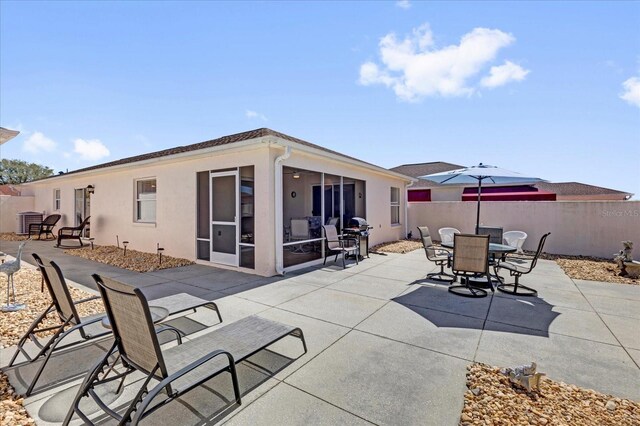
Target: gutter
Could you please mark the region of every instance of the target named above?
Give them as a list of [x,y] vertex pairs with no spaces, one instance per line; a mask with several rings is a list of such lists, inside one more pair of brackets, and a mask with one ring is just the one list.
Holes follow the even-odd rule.
[[283,191],[282,182],[283,178],[282,171],[282,162],[290,157],[292,150],[290,146],[286,146],[284,154],[276,158],[274,162],[275,184],[275,195],[274,199],[275,221],[274,225],[275,233],[275,270],[278,275],[284,275],[283,258]]
[[408,225],[408,206],[409,208],[408,201],[408,188],[412,186],[417,182],[413,181],[412,182],[406,183],[405,186],[405,219],[405,237],[408,238],[408,232],[409,234]]

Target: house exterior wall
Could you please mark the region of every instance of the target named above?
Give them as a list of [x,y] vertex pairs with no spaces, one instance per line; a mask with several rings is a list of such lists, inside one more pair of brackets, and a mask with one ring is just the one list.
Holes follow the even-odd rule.
[[[481,204],[481,223],[490,226],[502,226],[504,230],[520,230],[529,234],[523,249],[535,251],[539,240],[544,233],[551,232],[543,250],[548,253],[593,256],[609,258],[622,249],[621,241],[628,239],[640,245],[640,201],[525,201],[503,202],[496,201]],[[408,212],[410,229],[415,230],[417,226],[428,226],[433,235],[438,235],[438,229],[444,227],[454,227],[465,233],[473,233],[476,219],[476,204],[471,202],[431,202],[429,203],[410,203]]]
[[[275,159],[284,153],[284,146],[276,140],[264,140],[260,142],[207,153],[193,153],[175,158],[163,158],[144,163],[134,163],[116,168],[107,168],[70,175],[63,175],[26,185],[25,192],[34,197],[33,210],[61,214],[60,226],[74,226],[74,190],[92,185],[95,191],[91,196],[91,234],[97,245],[116,245],[116,235],[120,241],[129,241],[128,248],[148,252],[156,252],[156,243],[164,248],[166,255],[196,260],[196,248],[197,172],[249,166],[255,166],[254,210],[255,268],[247,271],[268,276],[276,273],[275,247],[276,235],[275,212]],[[366,218],[373,227],[370,245],[400,238],[404,235],[405,201],[404,180],[378,171],[304,152],[293,147],[291,157],[284,161],[283,165],[333,174],[366,181]],[[156,178],[156,223],[135,223],[135,181],[148,178]],[[400,225],[390,225],[390,190],[392,186],[400,188]],[[60,189],[61,202],[60,211],[53,211],[53,189]],[[310,206],[301,205],[300,216],[310,215]],[[312,187],[301,182],[301,194]]]
[[35,211],[34,203],[35,199],[33,196],[18,196],[0,195],[0,232],[2,233],[17,232],[18,228],[18,221],[17,214],[21,212],[30,211]]

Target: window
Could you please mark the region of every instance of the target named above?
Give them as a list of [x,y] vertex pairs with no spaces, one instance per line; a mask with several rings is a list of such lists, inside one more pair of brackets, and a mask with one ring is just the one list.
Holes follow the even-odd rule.
[[60,205],[61,203],[60,198],[61,190],[59,189],[54,189],[53,192],[53,199],[54,197],[53,204],[53,210],[57,211],[60,210]]
[[153,223],[156,221],[156,179],[136,180],[136,210],[135,214],[136,222]]
[[392,225],[396,224],[400,224],[400,192],[399,188],[395,187],[391,187],[390,196],[391,218],[391,223]]

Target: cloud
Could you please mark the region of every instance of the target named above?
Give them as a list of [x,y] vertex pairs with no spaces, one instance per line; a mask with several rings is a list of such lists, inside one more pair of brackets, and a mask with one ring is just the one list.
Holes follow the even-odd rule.
[[[367,62],[361,65],[359,83],[363,85],[380,84],[392,89],[399,98],[406,101],[417,101],[425,97],[437,96],[450,97],[472,95],[476,90],[477,82],[470,81],[476,76],[496,57],[499,51],[515,42],[513,35],[496,29],[476,28],[461,37],[460,43],[439,48],[436,47],[433,35],[428,23],[416,28],[410,34],[400,41],[394,33],[386,34],[379,42],[381,65],[371,62]],[[503,70],[498,67],[497,73]]]
[[256,118],[266,122],[268,121],[268,118],[264,115],[258,112],[250,110],[246,110],[245,114],[247,118],[252,119]]
[[489,88],[493,88],[501,86],[513,81],[523,81],[530,71],[525,69],[518,65],[510,61],[506,61],[502,66],[492,66],[489,75],[482,78],[480,84],[485,87]]
[[407,9],[411,8],[411,4],[409,0],[399,0],[397,1],[396,2],[396,6],[403,9],[407,10]]
[[632,77],[623,82],[624,92],[619,97],[624,100],[630,104],[634,106],[640,107],[640,77]]
[[32,153],[36,154],[44,152],[49,152],[53,151],[57,147],[57,143],[40,132],[35,132],[25,140],[23,144],[23,150]]
[[78,154],[82,160],[91,161],[96,161],[110,155],[110,153],[106,146],[98,139],[86,140],[78,138],[74,142],[74,153]]

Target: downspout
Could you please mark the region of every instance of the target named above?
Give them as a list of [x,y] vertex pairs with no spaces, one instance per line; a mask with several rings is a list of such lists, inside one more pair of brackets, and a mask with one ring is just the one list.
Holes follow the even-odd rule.
[[291,147],[286,145],[284,154],[276,158],[274,162],[275,184],[275,221],[274,225],[275,233],[275,265],[276,273],[280,275],[284,275],[283,260],[283,187],[282,162],[291,156]]
[[408,201],[408,188],[414,185],[415,181],[412,181],[407,184],[405,184],[405,216],[404,220],[405,224],[405,238],[408,238],[408,232],[409,234],[408,225],[408,206],[409,208]]

